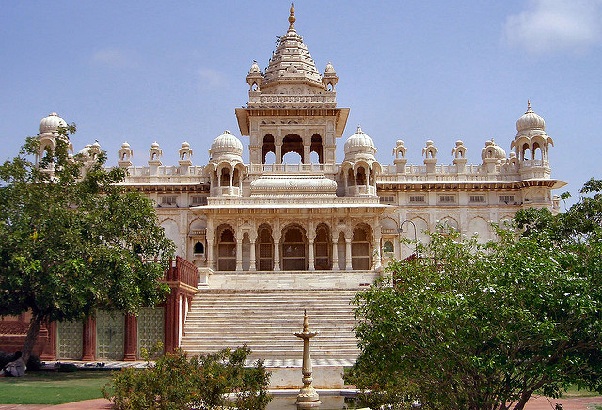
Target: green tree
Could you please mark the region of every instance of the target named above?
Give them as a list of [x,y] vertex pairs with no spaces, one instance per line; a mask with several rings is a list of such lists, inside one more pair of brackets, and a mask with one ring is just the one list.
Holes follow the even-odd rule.
[[598,191],[600,186],[592,182],[582,190],[583,195],[595,192],[594,197],[585,197],[564,214],[553,216],[548,210],[528,210],[517,214],[515,227],[498,231],[498,240],[480,245],[476,238],[465,238],[454,232],[432,233],[428,244],[421,246],[421,259],[394,262],[388,267],[391,277],[383,280],[356,296],[357,334],[361,350],[358,361],[345,380],[371,392],[367,397],[373,406],[388,403],[399,409],[410,408],[415,400],[427,409],[521,409],[535,392],[558,398],[571,383],[602,393],[602,231],[600,224],[602,198]]
[[139,193],[124,190],[119,184],[125,176],[124,170],[118,168],[106,169],[104,152],[93,157],[69,155],[69,138],[76,130],[73,125],[66,128],[59,128],[54,151],[49,151],[36,163],[30,160],[39,150],[38,137],[28,137],[18,156],[0,166],[0,283],[0,315],[14,315],[29,311],[32,317],[23,348],[24,356],[29,356],[38,336],[42,322],[78,320],[92,314],[97,309],[117,310],[134,313],[141,307],[155,304],[164,298],[169,288],[160,282],[174,249],[173,243],[166,238],[163,229],[159,227],[152,202]]
[[127,368],[115,374],[111,383],[104,391],[105,397],[113,401],[117,410],[137,410],[142,409],[165,410],[191,408],[202,410],[219,410],[229,408],[244,410],[262,410],[272,400],[267,391],[270,375],[266,370],[261,361],[257,361],[253,367],[245,365],[250,350],[245,346],[233,350],[225,349],[217,353],[188,357],[181,350],[161,356],[154,364],[149,362],[148,367],[144,369]]

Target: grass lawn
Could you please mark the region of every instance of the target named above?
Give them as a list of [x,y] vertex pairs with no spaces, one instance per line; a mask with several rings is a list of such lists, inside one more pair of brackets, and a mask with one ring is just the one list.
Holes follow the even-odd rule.
[[0,404],[56,404],[102,398],[101,388],[110,381],[111,371],[87,371],[65,372],[42,371],[38,372],[29,372],[22,378],[12,378],[0,377]]

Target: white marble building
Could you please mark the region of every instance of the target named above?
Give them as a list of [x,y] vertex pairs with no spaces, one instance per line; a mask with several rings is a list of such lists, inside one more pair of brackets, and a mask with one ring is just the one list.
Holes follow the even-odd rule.
[[[206,164],[194,165],[192,144],[182,142],[177,166],[162,164],[163,149],[155,142],[151,145],[146,166],[134,165],[134,152],[128,143],[122,143],[117,164],[129,171],[124,185],[143,192],[155,201],[160,223],[177,246],[177,254],[199,266],[202,281],[214,272],[236,272],[241,273],[299,271],[362,271],[379,272],[388,259],[408,257],[414,248],[400,245],[400,237],[422,240],[425,232],[443,224],[469,234],[477,233],[482,240],[493,238],[490,223],[512,218],[517,209],[529,207],[546,207],[558,212],[560,202],[551,191],[563,186],[564,182],[553,179],[547,153],[554,141],[546,133],[545,121],[529,107],[516,122],[516,136],[505,144],[510,148],[509,154],[492,140],[486,141],[476,164],[468,164],[467,150],[462,141],[449,142],[444,151],[452,153],[452,164],[440,163],[442,147],[436,147],[432,141],[425,141],[422,164],[407,164],[405,142],[397,141],[396,147],[383,147],[393,153],[391,166],[379,163],[375,156],[376,148],[371,137],[359,128],[345,136],[349,108],[338,108],[336,86],[339,79],[332,64],[327,64],[323,73],[318,71],[302,38],[294,28],[295,17],[292,8],[287,32],[281,36],[264,72],[255,61],[246,76],[249,92],[246,107],[236,109],[240,137],[228,131],[216,137],[210,147],[196,146],[196,150],[210,148],[210,161]],[[40,123],[40,137],[44,146],[51,145],[53,131],[64,121],[54,113]],[[336,146],[344,141],[344,159],[337,161]],[[101,147],[96,142],[82,151],[94,155]],[[243,139],[247,144],[249,163],[243,161]]]

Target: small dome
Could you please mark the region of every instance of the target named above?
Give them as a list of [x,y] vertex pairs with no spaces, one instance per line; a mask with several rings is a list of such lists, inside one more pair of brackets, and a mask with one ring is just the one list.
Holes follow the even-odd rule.
[[181,146],[181,148],[187,149],[190,148],[190,144],[186,141],[184,141]]
[[160,147],[159,145],[156,141],[151,144],[151,149],[159,149]]
[[41,120],[39,128],[39,134],[50,133],[55,133],[59,127],[66,127],[67,123],[55,112],[54,112],[45,117]]
[[528,109],[516,122],[516,126],[517,132],[521,132],[526,131],[537,129],[545,131],[545,121],[542,117],[537,114],[532,110],[530,100],[528,103]]
[[125,143],[124,141],[121,145],[121,148],[126,149],[130,148],[131,147],[129,143],[125,141]]
[[482,151],[482,160],[489,159],[495,159],[500,160],[506,158],[506,153],[500,146],[495,143],[493,139],[486,141],[485,146]]
[[260,73],[261,71],[259,65],[256,63],[258,62],[254,60],[249,70],[249,74],[256,73]]
[[374,154],[376,151],[376,149],[372,139],[369,135],[364,133],[359,126],[358,126],[355,134],[351,135],[346,141],[344,146],[344,150],[345,154],[358,153],[367,153]]
[[243,151],[243,144],[237,137],[230,133],[230,131],[226,130],[222,134],[215,138],[212,144],[210,152],[214,158],[217,154],[229,154],[242,155]]
[[335,73],[335,70],[333,66],[330,62],[328,62],[325,68],[325,74],[334,73]]

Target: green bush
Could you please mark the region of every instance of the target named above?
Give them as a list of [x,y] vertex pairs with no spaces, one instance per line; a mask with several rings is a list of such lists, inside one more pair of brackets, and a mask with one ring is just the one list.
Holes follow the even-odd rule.
[[145,369],[126,368],[115,374],[110,385],[103,389],[104,396],[113,401],[116,410],[148,409],[159,410],[177,410],[191,408],[202,410],[215,410],[231,406],[241,410],[260,410],[265,408],[271,399],[267,392],[270,374],[266,370],[261,361],[257,361],[253,367],[245,367],[245,362],[250,350],[245,346],[234,350],[226,349],[214,354],[187,357],[186,352],[180,351],[163,355]]

